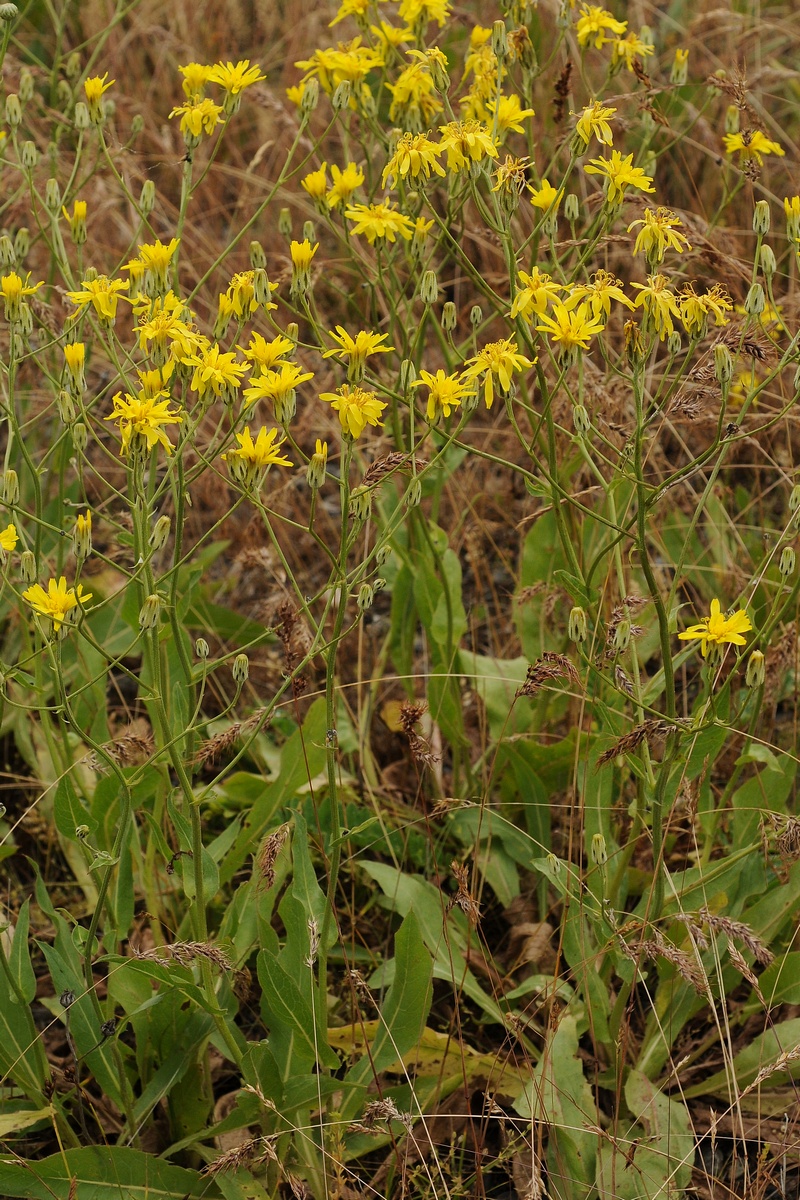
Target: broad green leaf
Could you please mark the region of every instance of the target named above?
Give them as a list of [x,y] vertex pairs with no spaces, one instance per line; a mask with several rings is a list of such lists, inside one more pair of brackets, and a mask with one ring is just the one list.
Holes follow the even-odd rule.
[[0,1194],[10,1200],[114,1200],[182,1200],[186,1197],[204,1197],[209,1200],[218,1194],[215,1187],[195,1172],[168,1163],[154,1155],[119,1146],[94,1146],[70,1150],[31,1162],[14,1158],[0,1158]]
[[714,1096],[732,1104],[733,1099],[729,1093],[733,1084],[735,1094],[752,1084],[761,1071],[771,1070],[768,1080],[768,1087],[775,1088],[783,1085],[790,1079],[795,1080],[800,1079],[800,1059],[793,1059],[780,1070],[774,1070],[776,1064],[787,1052],[795,1050],[800,1040],[800,1018],[792,1018],[769,1027],[765,1032],[752,1039],[733,1059],[732,1070],[721,1070],[693,1085],[684,1089],[684,1095],[689,1098],[696,1096]]
[[41,1121],[52,1121],[56,1115],[56,1111],[51,1104],[43,1108],[33,1109],[20,1108],[14,1111],[7,1111],[0,1113],[0,1139],[5,1139],[10,1135],[29,1128]]
[[682,1102],[665,1096],[639,1071],[630,1071],[625,1087],[625,1099],[636,1123],[610,1143],[603,1142],[598,1158],[597,1185],[600,1200],[660,1200],[669,1195],[680,1195],[690,1184],[695,1153],[695,1142],[687,1109]]
[[319,1019],[315,1019],[315,1015],[296,982],[269,951],[263,949],[258,956],[257,972],[262,989],[262,1000],[268,1024],[279,1024],[292,1033],[305,1058],[310,1058],[311,1062],[321,1062],[324,1066],[334,1069],[339,1065],[338,1058],[329,1048]]
[[[27,898],[21,908],[16,921],[8,963],[11,974],[27,1005],[33,1001],[36,991],[36,978],[31,964],[28,941],[30,898]],[[9,998],[13,1002],[17,1002],[17,997],[13,991],[9,989]]]

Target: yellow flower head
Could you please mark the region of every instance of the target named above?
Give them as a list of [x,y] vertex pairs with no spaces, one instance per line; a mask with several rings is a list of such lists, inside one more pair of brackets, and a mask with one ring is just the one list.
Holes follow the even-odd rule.
[[530,200],[531,205],[543,212],[556,211],[563,196],[563,188],[556,190],[545,177],[538,189],[530,188],[531,195]]
[[442,102],[436,95],[436,88],[429,64],[425,62],[416,62],[404,68],[399,74],[394,83],[385,85],[393,96],[389,114],[391,121],[401,122],[405,129],[415,132],[421,132],[443,108]]
[[550,315],[542,314],[540,318],[541,324],[536,326],[537,330],[548,334],[552,342],[559,343],[561,351],[568,352],[576,348],[589,349],[589,338],[602,332],[605,326],[601,319],[591,315],[590,306],[586,302],[579,304],[577,308],[570,309],[558,299],[553,302]]
[[218,84],[230,95],[237,96],[245,89],[266,79],[259,66],[255,65],[251,66],[249,60],[245,59],[234,64],[230,61],[224,63],[220,61],[209,70],[208,81]]
[[350,16],[362,22],[367,16],[373,0],[342,0],[336,15],[329,23],[329,27],[333,27]]
[[440,128],[442,148],[447,152],[447,166],[450,171],[458,172],[472,163],[481,161],[484,157],[497,158],[498,152],[487,126],[476,120],[452,121]]
[[269,370],[282,363],[283,359],[294,352],[295,343],[281,334],[268,342],[260,333],[252,332],[248,347],[239,347],[254,369],[260,372]]
[[786,153],[777,141],[768,138],[761,130],[751,130],[723,135],[726,154],[732,154],[738,151],[740,163],[755,160],[760,167],[763,163],[763,156],[770,154],[783,157]]
[[180,129],[188,146],[194,147],[198,144],[203,134],[210,136],[218,124],[222,121],[223,107],[215,103],[209,98],[194,97],[183,104],[173,108],[169,115],[170,119],[177,116],[181,116]]
[[254,378],[250,386],[244,390],[243,397],[246,404],[250,405],[262,399],[268,399],[273,401],[276,419],[282,422],[292,420],[296,407],[296,388],[301,384],[313,378],[313,372],[304,371],[297,363],[279,363],[274,369],[263,370],[260,375]]
[[502,95],[496,101],[492,100],[487,105],[488,123],[493,125],[496,117],[498,133],[502,134],[508,130],[523,133],[525,128],[522,123],[525,119],[535,115],[535,111],[531,108],[522,108],[519,97],[514,93],[508,96]]
[[91,303],[99,319],[110,325],[116,318],[118,301],[122,293],[129,289],[129,281],[113,280],[104,275],[98,275],[95,279],[82,281],[80,290],[66,292],[67,296],[81,311]]
[[391,243],[395,242],[398,233],[405,241],[412,237],[414,225],[410,218],[393,208],[388,202],[369,205],[355,204],[345,210],[345,217],[354,223],[352,231],[354,235],[364,234],[371,246],[378,239],[385,239]]
[[391,352],[395,347],[382,345],[388,335],[361,330],[353,337],[340,325],[336,325],[336,332],[330,332],[329,336],[339,345],[324,352],[323,357],[335,357],[348,362],[348,379],[352,382],[358,382],[363,376],[367,357],[374,354]]
[[601,102],[595,101],[583,109],[580,117],[576,125],[576,132],[588,147],[591,138],[594,134],[599,143],[611,146],[613,142],[613,135],[609,122],[616,112],[617,108],[604,106]]
[[625,63],[629,72],[633,72],[636,59],[641,59],[650,56],[654,53],[654,47],[650,44],[641,40],[635,33],[630,32],[623,38],[614,41],[613,52],[614,62]]
[[120,455],[126,455],[132,451],[150,452],[160,444],[169,456],[173,448],[163,428],[167,425],[182,423],[183,417],[179,411],[170,409],[170,397],[166,391],[160,391],[153,395],[141,390],[136,395],[117,393],[113,399],[113,411],[105,420],[118,422],[122,441]]
[[215,396],[224,400],[230,400],[241,385],[241,378],[247,369],[245,364],[238,361],[235,351],[223,353],[217,344],[212,344],[186,360],[194,369],[190,387],[202,397],[210,390]]
[[338,414],[343,434],[354,439],[359,437],[367,425],[373,426],[382,426],[381,415],[387,405],[372,392],[358,387],[345,384],[334,392],[322,393],[320,398],[329,403]]
[[631,285],[640,292],[634,303],[636,307],[642,307],[652,322],[653,327],[662,341],[674,332],[673,317],[680,319],[680,311],[676,294],[670,289],[668,278],[662,274],[648,275],[646,285],[635,283]]
[[14,524],[10,523],[4,530],[0,531],[0,549],[5,555],[13,552],[18,542],[18,534]]
[[441,28],[445,23],[450,14],[450,6],[447,0],[401,0],[398,12],[400,18],[407,26],[414,26],[418,21],[426,24],[434,19]]
[[692,249],[688,239],[676,229],[682,224],[681,219],[667,208],[661,207],[654,209],[645,209],[643,218],[633,221],[627,228],[629,232],[637,226],[641,226],[634,245],[634,254],[644,252],[649,265],[654,266],[662,262],[669,247],[679,253]]
[[622,281],[606,270],[600,269],[594,273],[591,284],[573,285],[565,302],[566,308],[573,308],[582,301],[587,301],[594,318],[602,318],[607,321],[610,315],[612,300],[621,303],[631,310],[634,306],[622,290]]
[[293,240],[290,245],[290,254],[293,268],[298,271],[308,271],[320,244],[316,243],[312,246],[308,239],[305,239],[301,242]]
[[84,83],[84,90],[91,118],[96,121],[103,119],[103,94],[114,84],[115,80],[108,81],[108,72],[101,77],[94,76],[86,79]]
[[433,142],[424,134],[404,133],[397,141],[394,153],[385,166],[382,177],[382,187],[386,186],[387,180],[391,179],[393,187],[398,181],[409,178],[416,179],[420,176],[427,180],[432,171],[442,177],[446,173],[437,160],[442,151],[442,147]]
[[324,198],[328,189],[327,170],[327,163],[323,162],[321,166],[316,170],[309,173],[300,180],[302,187],[312,199],[320,201]]
[[235,435],[239,443],[238,447],[222,455],[223,460],[227,462],[234,477],[246,486],[251,486],[259,476],[271,466],[293,467],[292,461],[280,454],[280,449],[286,438],[277,439],[279,431],[275,428],[268,431],[262,426],[254,440],[249,429],[246,425],[243,432]]
[[47,592],[40,584],[35,584],[22,593],[23,597],[36,613],[51,620],[54,632],[58,633],[64,623],[70,623],[76,614],[73,610],[92,598],[91,592],[84,595],[82,585],[68,588],[65,577],[61,576],[58,581],[50,579]]
[[27,275],[24,281],[16,272],[11,272],[0,279],[0,289],[4,302],[6,319],[11,322],[19,320],[22,302],[26,296],[33,294],[44,285],[42,281],[32,286],[29,285],[30,274]]
[[177,68],[183,77],[182,86],[185,95],[191,99],[201,97],[204,89],[209,80],[212,68],[206,65],[195,62],[191,62]]
[[464,380],[470,382],[476,381],[480,376],[484,376],[484,398],[487,409],[493,407],[495,379],[502,394],[508,394],[511,388],[512,374],[533,366],[534,362],[519,353],[516,342],[510,339],[504,339],[499,341],[486,344],[477,355],[467,361],[463,375]]
[[523,286],[517,291],[510,312],[512,319],[521,314],[530,320],[532,314],[540,315],[546,311],[548,303],[556,299],[558,292],[564,291],[566,286],[552,280],[549,274],[541,272],[538,267],[534,267],[531,273],[520,271],[519,276]]
[[600,49],[610,38],[606,36],[606,32],[622,35],[626,32],[628,22],[622,22],[614,18],[611,13],[599,6],[595,5],[584,4],[581,9],[580,15],[576,25],[576,30],[578,41],[581,46],[586,46],[591,43],[594,38],[594,47]]
[[604,175],[607,181],[609,204],[621,203],[624,198],[625,190],[629,186],[650,193],[655,191],[650,177],[646,176],[642,169],[633,166],[633,154],[623,157],[617,150],[612,150],[611,159],[595,159],[583,168],[586,173]]
[[703,617],[699,623],[678,634],[679,640],[700,640],[703,658],[708,656],[709,647],[717,647],[727,644],[742,646],[746,644],[745,634],[753,628],[745,610],[741,609],[727,617],[722,614],[719,600],[714,598],[711,602],[709,617]]
[[327,203],[330,209],[348,201],[355,190],[363,184],[365,177],[363,172],[358,168],[354,162],[349,162],[343,171],[336,165],[331,166],[332,178],[332,185],[327,195]]
[[424,370],[420,370],[420,378],[414,381],[412,388],[426,386],[429,390],[427,400],[426,415],[429,422],[433,422],[441,412],[445,417],[449,417],[452,409],[460,406],[464,396],[470,394],[472,388],[457,375],[448,375],[440,368],[435,375]]

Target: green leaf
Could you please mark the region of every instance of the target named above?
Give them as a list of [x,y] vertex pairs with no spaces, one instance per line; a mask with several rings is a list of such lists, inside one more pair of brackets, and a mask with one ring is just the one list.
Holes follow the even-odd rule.
[[695,1142],[687,1109],[683,1103],[665,1096],[640,1072],[631,1070],[625,1086],[626,1103],[636,1122],[644,1126],[646,1137],[638,1124],[631,1125],[627,1133],[601,1146],[598,1162],[597,1187],[602,1200],[660,1200],[668,1195],[676,1195],[686,1189],[690,1183],[695,1153]]
[[268,950],[263,950],[259,953],[257,965],[258,978],[262,988],[262,999],[268,1022],[278,1024],[293,1035],[305,1058],[309,1058],[312,1063],[319,1061],[325,1066],[335,1070],[339,1065],[338,1058],[328,1045],[319,1020],[315,1020],[311,1007],[295,981]]
[[[28,939],[30,898],[27,898],[22,906],[18,915],[14,931],[11,949],[8,958],[8,964],[15,982],[26,1003],[30,1004],[34,999],[36,991],[36,980],[30,959]],[[9,997],[13,1002],[18,1002],[14,992],[10,990]]]
[[[683,1090],[687,1098],[703,1095],[713,1096],[732,1103],[730,1092],[732,1085],[737,1092],[753,1083],[760,1071],[774,1067],[781,1055],[797,1047],[800,1040],[800,1018],[793,1018],[774,1025],[755,1038],[733,1058],[732,1071],[724,1069]],[[775,1072],[769,1076],[769,1087],[783,1086],[789,1079],[800,1079],[800,1060],[796,1059],[786,1065],[784,1069]]]
[[92,838],[96,830],[96,824],[87,808],[83,805],[68,774],[59,779],[55,789],[53,805],[56,827],[61,835],[71,840],[76,840],[76,828],[82,825],[88,826]]
[[9,1200],[123,1200],[176,1200],[203,1195],[208,1200],[216,1194],[216,1189],[210,1190],[207,1178],[201,1178],[198,1173],[171,1164],[150,1154],[120,1146],[95,1146],[69,1150],[40,1160],[0,1159],[0,1193]]

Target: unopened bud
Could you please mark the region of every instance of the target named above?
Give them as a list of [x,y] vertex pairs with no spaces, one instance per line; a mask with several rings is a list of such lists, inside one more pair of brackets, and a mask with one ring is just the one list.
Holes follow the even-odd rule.
[[760,262],[761,268],[767,282],[770,283],[773,278],[777,268],[776,257],[771,247],[767,244],[763,244],[760,249]]
[[668,353],[673,356],[680,354],[681,348],[681,338],[678,332],[675,331],[669,335],[667,342]]
[[746,297],[744,307],[747,314],[751,316],[759,316],[763,313],[765,306],[765,296],[763,288],[761,284],[755,282],[750,288]]
[[796,554],[793,546],[785,546],[782,551],[779,563],[779,571],[782,577],[786,578],[794,573],[796,562]]
[[210,653],[210,649],[209,644],[206,639],[202,637],[197,637],[195,644],[195,654],[199,659],[204,660],[208,658]]
[[18,15],[18,8],[16,4],[12,3],[4,3],[0,5],[0,21],[9,23],[15,20]]
[[22,112],[20,102],[18,96],[11,92],[6,98],[5,105],[5,121],[15,130],[20,124],[22,120]]
[[410,483],[405,496],[405,504],[407,509],[414,508],[420,504],[422,495],[422,485],[419,478],[415,477]]
[[350,492],[348,512],[351,518],[357,521],[364,521],[370,516],[372,504],[372,492],[370,488],[363,485],[359,485]]
[[266,270],[262,267],[254,268],[253,277],[253,295],[257,304],[264,305],[270,301],[271,291],[269,281]]
[[278,229],[281,235],[288,238],[292,237],[292,222],[291,213],[288,207],[281,207],[278,219]]
[[319,489],[325,481],[326,475],[328,446],[327,442],[317,439],[315,451],[310,458],[307,469],[306,477],[308,485],[311,489]]
[[469,318],[471,326],[477,332],[483,321],[483,310],[479,304],[474,304],[470,310]]
[[79,840],[84,840],[88,835],[90,831],[89,826],[85,824],[80,824],[75,829],[75,837]]
[[143,182],[140,194],[139,206],[140,214],[144,217],[148,217],[153,210],[155,204],[156,194],[155,184],[153,180],[148,179]]
[[769,232],[770,226],[770,207],[767,201],[762,199],[756,202],[753,217],[753,229],[756,234],[760,236],[764,236]]
[[603,867],[607,861],[607,857],[606,839],[602,833],[597,833],[592,836],[591,847],[590,852],[592,861],[595,865]]
[[765,657],[762,651],[758,650],[753,650],[749,657],[746,669],[745,680],[746,686],[751,689],[756,689],[762,686],[765,681]]
[[426,270],[423,274],[420,287],[420,297],[423,303],[427,305],[433,305],[438,298],[439,290],[436,274],[433,270]]
[[249,660],[247,654],[241,653],[234,658],[232,666],[232,673],[234,681],[240,688],[247,681],[249,674]]
[[578,404],[573,407],[572,413],[575,432],[578,436],[585,436],[591,431],[591,420],[588,412],[584,405]]
[[24,170],[31,171],[35,169],[39,160],[39,153],[34,141],[26,140],[21,147],[21,164]]
[[37,574],[36,558],[31,550],[26,550],[21,553],[19,567],[22,580],[28,583],[32,583],[36,580]]
[[724,133],[731,134],[739,132],[740,122],[740,111],[738,105],[728,105],[726,111],[724,122]]
[[788,503],[789,511],[793,513],[797,512],[800,507],[800,484],[794,484],[791,490]]
[[59,1002],[62,1008],[66,1009],[72,1006],[76,1001],[76,994],[71,989],[66,989],[59,995]]
[[300,106],[300,113],[303,118],[307,118],[314,111],[317,106],[319,98],[319,83],[317,77],[313,76],[305,81]]
[[3,502],[9,506],[14,506],[18,503],[19,497],[19,484],[17,472],[12,469],[7,469],[3,475],[3,486],[2,490]]
[[573,223],[579,219],[580,211],[580,205],[578,196],[574,193],[570,193],[565,197],[564,206],[564,216],[568,222]]
[[73,446],[78,453],[83,453],[86,448],[88,440],[88,431],[84,422],[78,421],[72,427],[72,432]]
[[288,340],[291,341],[296,349],[299,341],[299,327],[297,322],[289,322],[286,327],[285,331],[285,335]]
[[677,48],[675,52],[670,74],[669,81],[673,86],[682,86],[686,84],[688,76],[688,49]]
[[75,419],[77,414],[73,399],[69,392],[62,388],[56,395],[56,406],[60,420],[67,425],[71,424]]
[[337,113],[349,105],[351,97],[351,81],[344,79],[336,86],[331,99],[331,103],[334,113]]
[[145,631],[154,629],[158,624],[160,619],[162,603],[161,597],[154,593],[147,596],[139,613],[138,622],[140,630]]
[[78,51],[74,51],[68,56],[65,67],[65,73],[68,79],[73,80],[81,73],[81,57]]
[[575,606],[570,610],[568,624],[568,636],[573,642],[580,643],[584,642],[588,636],[588,626],[587,615],[584,609],[580,606]]
[[90,555],[92,550],[92,520],[91,513],[88,509],[85,514],[78,514],[73,531],[73,548],[76,559],[80,562]]
[[49,178],[46,183],[45,196],[45,206],[51,214],[59,213],[61,207],[61,193],[58,181],[53,178]]
[[266,255],[262,244],[257,240],[252,240],[249,245],[249,259],[251,267],[253,270],[266,268]]
[[383,567],[392,555],[392,547],[387,541],[378,546],[375,552],[375,562],[378,567]]
[[14,238],[14,252],[18,261],[23,261],[29,252],[30,246],[30,233],[28,228],[23,226],[18,229]]
[[629,619],[624,618],[617,623],[614,630],[613,641],[613,646],[616,652],[622,653],[627,649],[630,642],[631,634],[631,623]]
[[441,320],[442,329],[446,332],[454,332],[457,322],[457,312],[455,304],[448,300],[443,306]]
[[84,132],[90,128],[91,120],[89,109],[87,105],[83,100],[76,101],[74,112],[74,122],[76,130],[80,132]]
[[4,234],[0,238],[0,265],[4,268],[13,268],[16,264],[16,255],[13,244],[10,237]]
[[372,606],[374,598],[374,592],[372,587],[369,583],[365,582],[360,585],[357,600],[357,606],[360,612],[365,612]]
[[504,21],[500,20],[495,20],[492,27],[491,42],[492,51],[500,62],[508,55],[508,46],[507,33]]
[[169,516],[165,514],[158,518],[154,525],[149,538],[149,543],[154,551],[159,551],[165,546],[169,538],[171,529],[171,520]]
[[714,370],[717,381],[723,388],[730,384],[733,376],[733,360],[728,346],[720,342],[714,346]]
[[142,114],[134,114],[131,121],[131,133],[132,137],[138,137],[143,131],[145,123],[144,118]]
[[562,868],[562,863],[559,857],[551,852],[547,854],[546,859],[549,867],[553,874],[557,877],[560,875]]
[[401,391],[406,392],[416,380],[417,376],[415,366],[412,360],[408,359],[403,359],[400,364],[399,379],[399,384]]

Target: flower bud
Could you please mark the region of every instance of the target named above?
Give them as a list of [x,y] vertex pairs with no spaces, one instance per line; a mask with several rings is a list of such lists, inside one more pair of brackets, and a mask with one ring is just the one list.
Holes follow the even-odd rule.
[[303,230],[303,238],[312,243],[316,240],[316,236],[314,223],[310,220],[304,221]]
[[320,488],[325,481],[326,476],[327,458],[328,449],[327,442],[317,439],[315,451],[309,461],[306,474],[307,484],[312,490]]
[[680,335],[676,330],[673,333],[669,335],[667,342],[668,353],[673,356],[680,354],[681,348],[681,339]]
[[80,562],[90,555],[92,550],[92,522],[91,513],[88,509],[85,514],[78,514],[73,531],[73,548],[76,559]]
[[800,507],[800,484],[794,484],[789,497],[788,505],[789,511],[793,513],[797,512]]
[[592,862],[596,865],[601,867],[605,865],[607,861],[607,857],[606,839],[602,833],[595,833],[592,837],[590,853]]
[[738,105],[729,105],[727,107],[724,122],[724,133],[731,134],[739,132],[740,124],[740,111]]
[[624,618],[617,623],[614,630],[613,641],[614,650],[618,653],[623,653],[629,646],[631,635],[631,622],[628,618]]
[[6,98],[5,105],[5,119],[12,129],[18,128],[22,120],[22,111],[18,96],[11,92]]
[[45,205],[49,212],[54,215],[60,211],[61,207],[61,193],[58,181],[54,177],[47,180],[45,192]]
[[142,133],[145,124],[143,115],[137,113],[132,117],[131,124],[131,134],[133,138],[137,137]]
[[548,239],[552,239],[557,236],[558,228],[558,215],[556,211],[550,211],[545,214],[542,224],[543,233]]
[[790,241],[796,242],[800,235],[800,196],[796,195],[790,198],[786,197],[784,200],[784,207],[786,218],[787,235]]
[[31,171],[35,169],[39,160],[39,153],[34,141],[27,140],[22,143],[20,156],[23,169],[27,171]]
[[197,637],[195,644],[195,653],[198,658],[205,661],[209,656],[210,652],[209,644],[206,639],[202,637]]
[[165,514],[158,518],[154,525],[149,538],[149,543],[155,553],[164,548],[169,538],[171,530],[171,520],[169,516]]
[[369,583],[365,582],[360,585],[357,600],[357,606],[360,612],[365,612],[372,606],[374,598],[374,592],[372,587]]
[[257,304],[262,305],[268,304],[270,300],[271,292],[269,281],[266,270],[262,267],[256,267],[253,273],[253,296]]
[[785,546],[782,551],[779,563],[779,571],[782,577],[786,578],[794,573],[796,562],[796,554],[793,546]]
[[777,268],[776,257],[771,247],[764,243],[760,248],[760,264],[767,283],[771,283]]
[[[31,307],[27,302],[23,300],[20,305],[18,325],[18,329],[23,338],[30,337],[33,331],[33,315]],[[24,351],[24,346],[19,349],[15,349],[15,356],[19,358]]]
[[62,388],[56,395],[56,406],[59,417],[63,424],[68,425],[72,423],[76,418],[77,414],[73,399],[69,392]]
[[65,67],[65,73],[68,79],[72,80],[76,79],[81,72],[82,67],[80,55],[78,51],[74,51],[68,56]]
[[719,341],[714,347],[714,370],[717,381],[723,388],[730,384],[733,376],[733,360],[728,346]]
[[454,332],[457,322],[457,312],[455,304],[448,300],[443,306],[442,310],[441,321],[442,329],[446,332]]
[[407,509],[414,508],[420,504],[422,495],[422,485],[419,478],[415,476],[410,483],[405,496],[405,504]]
[[307,119],[317,106],[319,98],[319,82],[315,75],[305,81],[300,106],[300,111],[301,117]]
[[759,316],[763,313],[765,306],[765,297],[763,287],[758,283],[754,283],[750,288],[746,297],[744,307],[747,314],[751,316]]
[[387,585],[387,580],[377,575],[373,580],[372,586],[374,594],[378,594],[380,591],[384,590]]
[[292,238],[292,220],[291,213],[288,207],[281,207],[278,219],[278,229],[283,237]]
[[13,507],[18,503],[19,497],[19,484],[17,472],[12,469],[7,469],[3,475],[3,480],[2,495],[4,504]]
[[18,15],[18,8],[16,4],[12,3],[4,3],[0,5],[0,21],[9,23],[15,20]]
[[21,262],[26,258],[30,248],[30,233],[27,227],[22,226],[18,229],[14,238],[14,251],[17,261]]
[[89,826],[85,824],[82,824],[75,827],[75,837],[81,841],[88,837],[90,831]]
[[565,197],[564,206],[564,216],[568,222],[573,223],[579,219],[580,213],[580,205],[578,196],[574,193],[570,193]]
[[508,46],[507,33],[504,21],[496,19],[493,23],[491,37],[491,47],[494,54],[498,61],[502,61],[508,54]]
[[286,327],[285,334],[286,338],[293,343],[295,349],[297,348],[299,337],[299,327],[297,322],[289,322]]
[[686,84],[688,76],[688,58],[689,50],[680,47],[676,49],[670,73],[669,82],[674,86],[682,86]]
[[546,859],[549,867],[553,874],[557,877],[560,875],[562,868],[562,863],[560,858],[551,852],[547,854]]
[[753,229],[756,234],[760,236],[764,236],[769,232],[770,226],[770,207],[767,201],[762,199],[756,202],[753,217]]
[[145,631],[154,629],[158,624],[160,619],[162,603],[160,596],[154,593],[147,596],[139,613],[138,622],[140,630]]
[[748,660],[745,677],[746,686],[751,689],[756,689],[762,687],[765,681],[765,657],[762,651],[758,650],[754,650],[750,655]]
[[423,303],[427,305],[431,305],[435,303],[438,298],[439,290],[436,274],[433,270],[426,270],[423,274],[420,287],[420,297]]
[[57,106],[66,113],[72,105],[73,95],[73,90],[71,84],[65,79],[60,79],[57,84],[56,91]]
[[139,203],[139,210],[142,217],[147,218],[152,212],[155,204],[156,194],[155,183],[151,178],[144,181],[141,189]]
[[26,550],[21,553],[19,566],[21,579],[25,582],[32,583],[36,580],[37,574],[36,558],[31,550]]
[[86,426],[83,421],[78,421],[72,427],[72,433],[73,445],[77,453],[83,453],[86,448],[88,440],[88,431]]
[[349,80],[345,79],[340,82],[336,87],[331,98],[331,103],[334,114],[349,106],[351,96],[351,84]]
[[240,687],[247,681],[249,674],[249,660],[247,654],[241,653],[234,658],[232,666],[232,674],[235,683]]
[[477,332],[483,321],[483,310],[479,304],[474,304],[470,310],[469,318],[471,326]]
[[16,255],[13,244],[9,236],[4,234],[0,238],[0,265],[4,268],[13,268],[16,264]]
[[578,643],[584,642],[588,636],[588,626],[587,615],[584,609],[580,606],[573,606],[569,613],[568,626],[568,635],[571,641]]
[[91,123],[91,119],[88,106],[84,101],[80,100],[76,102],[74,112],[74,121],[75,127],[78,132],[84,132],[89,129]]
[[400,364],[399,379],[399,384],[400,388],[404,393],[408,391],[417,378],[416,371],[413,361],[409,359],[403,359]]
[[350,492],[348,513],[351,518],[356,521],[364,521],[370,516],[372,504],[372,492],[370,488],[363,485],[359,485]]
[[591,420],[587,410],[583,404],[578,404],[573,407],[572,413],[574,430],[577,435],[582,437],[587,435],[591,429]]
[[252,270],[261,269],[266,269],[266,255],[263,246],[259,241],[254,239],[249,243],[249,259]]

